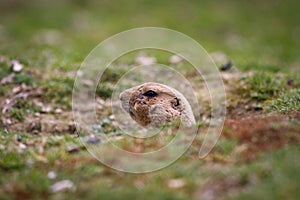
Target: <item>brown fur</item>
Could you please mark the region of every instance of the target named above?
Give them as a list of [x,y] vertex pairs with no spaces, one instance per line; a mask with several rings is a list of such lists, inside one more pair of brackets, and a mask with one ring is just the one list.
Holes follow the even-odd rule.
[[[152,82],[148,82],[136,87],[131,88],[126,90],[120,94],[120,101],[121,99],[123,109],[129,113],[132,119],[133,119],[138,123],[143,126],[151,125],[158,126],[165,122],[170,122],[183,116],[183,120],[186,125],[191,125],[195,123],[195,120],[192,112],[190,106],[187,101],[181,93],[174,89],[162,84]],[[145,93],[150,90],[155,92],[157,95],[153,97],[146,96]]]

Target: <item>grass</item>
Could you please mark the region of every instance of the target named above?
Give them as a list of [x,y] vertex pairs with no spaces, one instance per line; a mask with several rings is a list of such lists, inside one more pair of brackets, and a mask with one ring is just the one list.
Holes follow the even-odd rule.
[[273,97],[275,97],[282,91],[284,91],[285,86],[286,82],[283,81],[281,77],[276,77],[276,75],[268,73],[269,72],[256,72],[245,81],[248,85],[247,92],[250,92],[250,97],[254,99],[260,100],[264,100],[269,99]]
[[10,67],[7,66],[7,63],[3,62],[0,62],[0,79],[2,79],[8,75],[9,75],[9,74],[11,71]]
[[251,75],[246,78],[241,80],[241,84],[244,84],[242,92],[244,93],[244,96],[248,96],[252,99],[263,103],[265,110],[269,112],[272,111],[276,111],[282,113],[286,113],[295,111],[299,111],[299,84],[298,80],[299,74],[290,74],[274,73],[273,71],[269,72],[263,71],[257,71]]
[[279,97],[273,100],[269,103],[270,109],[279,112],[284,113],[291,112],[295,112],[300,111],[300,90],[298,89],[293,89],[293,90],[286,92],[280,94]]
[[11,114],[10,117],[13,118],[17,119],[18,121],[23,122],[25,120],[25,116],[23,115],[25,115],[23,110],[21,109],[15,109],[15,108],[11,110]]
[[27,73],[22,73],[24,72],[20,73],[19,73],[14,76],[14,84],[21,84],[23,83],[29,86],[33,86],[36,85],[36,81],[35,78]]
[[41,84],[44,89],[44,97],[45,101],[49,103],[51,102],[57,105],[63,105],[64,108],[71,108],[71,96],[73,89],[74,80],[68,77],[54,77],[48,80],[47,80],[42,83]]
[[25,166],[24,161],[22,163],[22,159],[21,157],[18,153],[14,152],[5,152],[5,153],[1,151],[1,159],[2,157],[1,164],[1,168],[5,170],[6,169],[20,169],[20,168]]
[[[299,142],[296,137],[299,125],[297,117],[290,123],[256,119],[251,121],[251,114],[262,114],[237,106],[236,100],[243,102],[242,106],[257,105],[269,112],[288,118],[290,113],[300,112],[299,73],[300,58],[298,54],[300,45],[299,34],[299,1],[293,0],[286,2],[278,1],[271,3],[255,0],[251,3],[235,0],[225,1],[198,1],[194,0],[187,2],[166,0],[162,1],[140,0],[111,2],[111,1],[72,1],[67,0],[57,1],[43,0],[14,1],[2,0],[0,6],[0,80],[12,74],[11,61],[16,59],[25,66],[21,72],[15,73],[11,83],[0,85],[0,106],[14,96],[13,88],[24,85],[35,94],[25,99],[19,99],[7,113],[0,115],[0,199],[141,199],[232,199],[299,199]],[[168,167],[156,172],[137,175],[115,171],[101,164],[89,154],[78,137],[71,131],[52,132],[42,131],[37,132],[27,131],[28,121],[46,119],[46,125],[57,118],[67,124],[73,120],[63,115],[71,111],[71,98],[75,75],[85,57],[100,42],[112,35],[128,29],[146,26],[159,26],[174,29],[190,36],[200,43],[209,53],[219,51],[225,54],[244,77],[237,81],[229,80],[229,84],[235,84],[234,96],[228,95],[229,104],[243,115],[227,115],[233,124],[227,131],[247,140],[242,143],[234,137],[221,138],[211,153],[204,159],[198,159],[198,152],[203,138],[197,138],[189,150],[179,159]],[[134,64],[134,59],[139,52],[132,52],[111,63],[115,67],[107,69],[103,75],[96,92],[98,98],[109,99],[113,90],[113,86],[124,74],[128,66]],[[111,112],[103,105],[103,110],[99,110],[100,119],[99,131],[109,136],[121,135],[121,131],[115,128],[112,120],[107,120]],[[49,187],[60,180],[71,180],[77,189],[51,194]],[[168,64],[169,53],[161,51],[149,50],[143,52],[156,58],[159,63]],[[35,105],[36,101],[54,108],[61,108],[63,113],[42,113],[42,107]],[[131,141],[116,141],[126,149],[135,148],[136,144]],[[251,149],[259,156],[247,161],[242,156]],[[183,186],[177,188],[171,185],[173,179],[183,181]],[[206,122],[198,121],[200,133],[209,126]],[[242,123],[244,127],[239,127],[235,120],[247,116]],[[188,73],[189,66],[182,64],[183,74]],[[267,152],[259,148],[260,143],[271,149]],[[53,179],[48,177],[48,172],[55,172],[57,177]],[[277,137],[284,138],[286,142],[279,143]],[[251,140],[254,136],[260,139],[259,143]],[[280,147],[272,149],[271,143]],[[6,119],[12,119],[12,126]],[[193,79],[193,73],[188,77]]]
[[[287,148],[275,153],[271,153],[262,157],[254,166],[258,171],[254,173],[260,177],[260,181],[255,184],[251,184],[247,189],[233,199],[284,199],[296,199],[300,197],[299,188],[299,184],[300,172],[299,167],[300,163],[296,156],[299,152],[299,147],[293,147],[291,148]],[[247,168],[248,174],[253,173],[253,171],[249,172]]]
[[[217,147],[210,156],[213,158],[214,168],[210,167],[211,163],[196,159],[191,159],[187,156],[194,154],[191,152],[181,158],[174,164],[158,172],[141,175],[124,174],[110,169],[100,164],[85,151],[81,151],[77,153],[67,153],[67,146],[81,145],[78,137],[67,135],[45,135],[42,137],[31,136],[25,133],[12,133],[2,129],[1,134],[1,143],[11,150],[1,150],[1,158],[0,167],[3,173],[0,179],[0,183],[4,183],[10,187],[2,187],[0,191],[1,198],[17,198],[26,196],[31,199],[38,199],[42,196],[45,198],[55,198],[57,195],[63,198],[84,197],[88,199],[93,199],[100,196],[106,199],[123,197],[122,199],[136,198],[146,194],[149,199],[157,198],[170,199],[189,199],[194,196],[194,191],[201,189],[207,179],[219,182],[231,182],[228,178],[232,176],[236,177],[239,185],[248,185],[247,190],[240,194],[234,198],[242,198],[248,195],[252,197],[260,194],[267,198],[275,196],[272,192],[266,193],[261,187],[263,186],[280,188],[284,185],[287,190],[293,190],[289,195],[290,198],[297,197],[297,192],[293,188],[298,180],[296,176],[299,172],[297,165],[290,165],[290,162],[296,163],[299,162],[295,158],[299,151],[299,147],[291,147],[278,152],[263,155],[258,161],[250,163],[244,163],[237,165],[226,165],[227,155],[232,157],[232,152],[236,146],[236,142],[222,139]],[[75,183],[77,188],[74,192],[70,191],[63,193],[51,194],[48,189],[54,182],[67,179]],[[174,189],[168,187],[168,181],[174,179],[183,179],[186,185],[182,188]],[[27,144],[27,148],[20,152],[16,140],[21,137],[21,142]],[[272,174],[284,176],[284,180],[290,180],[292,184],[281,182]],[[47,174],[51,171],[57,172],[57,178],[53,179],[48,179]],[[44,153],[39,153],[38,147],[43,144]],[[254,175],[256,182],[249,182]],[[257,193],[252,193],[252,191],[261,191]],[[222,194],[231,196],[231,193]]]
[[104,99],[106,99],[112,96],[113,90],[113,86],[112,88],[111,84],[107,83],[101,83],[97,85],[96,91],[96,95],[103,98]]

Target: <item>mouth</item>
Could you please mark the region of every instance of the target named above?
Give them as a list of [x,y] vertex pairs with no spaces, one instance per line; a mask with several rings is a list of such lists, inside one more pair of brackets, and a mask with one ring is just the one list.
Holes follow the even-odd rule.
[[135,118],[135,114],[130,110],[129,109],[129,113],[132,118]]
[[129,104],[127,103],[122,102],[121,105],[124,110],[128,113],[130,113],[130,111]]

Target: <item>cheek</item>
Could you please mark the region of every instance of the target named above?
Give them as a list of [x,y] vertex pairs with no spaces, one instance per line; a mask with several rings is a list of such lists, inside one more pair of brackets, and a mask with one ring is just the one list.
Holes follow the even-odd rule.
[[149,110],[149,106],[148,105],[143,103],[143,101],[141,101],[139,102],[134,105],[134,109],[138,114],[145,115],[147,114]]
[[129,103],[132,110],[134,107],[138,102],[137,94],[136,93],[134,93],[132,94],[131,95]]

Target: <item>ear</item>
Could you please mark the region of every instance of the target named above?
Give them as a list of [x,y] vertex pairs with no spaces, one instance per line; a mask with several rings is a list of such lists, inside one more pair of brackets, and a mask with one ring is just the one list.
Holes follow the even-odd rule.
[[180,98],[176,97],[171,101],[172,108],[176,110],[181,110],[182,108],[182,102]]

